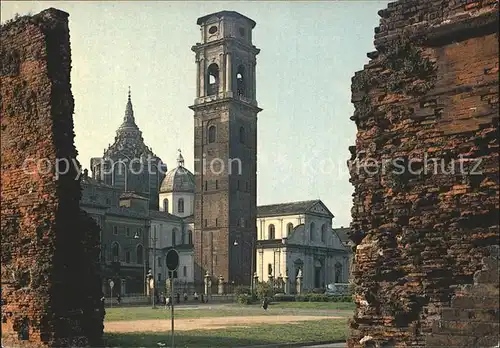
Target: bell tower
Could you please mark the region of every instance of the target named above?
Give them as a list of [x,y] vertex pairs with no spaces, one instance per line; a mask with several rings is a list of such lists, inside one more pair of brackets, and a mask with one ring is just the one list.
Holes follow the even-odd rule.
[[222,11],[199,18],[197,22],[201,32],[201,42],[191,48],[196,55],[197,74],[196,83],[196,97],[194,103],[190,108],[194,111],[195,201],[195,280],[202,282],[206,273],[212,277],[212,281],[221,276],[227,281],[242,284],[250,284],[252,273],[255,268],[252,255],[256,238],[256,176],[257,114],[262,110],[258,107],[256,99],[256,56],[261,51],[252,44],[252,31],[256,23],[252,20],[234,11]]

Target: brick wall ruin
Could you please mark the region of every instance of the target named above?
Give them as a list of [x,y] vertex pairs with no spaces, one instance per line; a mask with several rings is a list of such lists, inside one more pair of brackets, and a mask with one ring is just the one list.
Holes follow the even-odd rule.
[[[77,152],[74,145],[73,118],[74,103],[70,88],[70,74],[71,64],[68,21],[68,14],[54,9],[49,9],[34,16],[23,17],[1,26],[1,195],[1,235],[2,345],[11,347],[74,346],[99,345],[103,330],[103,315],[97,259],[99,231],[97,225],[79,209],[80,187],[77,171],[79,165],[76,161]],[[66,174],[57,176],[55,169],[56,159],[65,159],[72,164]],[[65,171],[65,165],[60,165],[59,172]]]
[[358,125],[356,144],[350,148],[352,156],[349,162],[352,182],[354,186],[351,237],[355,245],[354,286],[356,309],[350,324],[349,347],[492,347],[498,344],[499,319],[498,282],[499,201],[498,142],[498,0],[400,0],[379,11],[381,25],[375,29],[375,51],[368,54],[370,61],[352,80],[352,100],[356,109],[351,119]]

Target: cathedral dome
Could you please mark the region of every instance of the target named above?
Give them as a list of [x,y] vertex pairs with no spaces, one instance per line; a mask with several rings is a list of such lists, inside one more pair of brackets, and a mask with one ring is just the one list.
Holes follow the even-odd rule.
[[161,184],[160,189],[160,193],[183,192],[194,193],[195,189],[195,184],[194,175],[188,170],[184,166],[184,160],[180,152],[177,160],[178,164],[177,167],[167,173]]

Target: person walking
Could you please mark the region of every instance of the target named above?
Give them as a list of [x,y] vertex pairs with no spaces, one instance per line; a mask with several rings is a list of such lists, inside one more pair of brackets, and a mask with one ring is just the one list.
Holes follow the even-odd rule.
[[267,297],[264,297],[263,301],[262,302],[262,308],[267,311],[269,303]]
[[117,299],[117,304],[120,305],[121,303],[121,298],[120,294],[117,294],[116,301]]

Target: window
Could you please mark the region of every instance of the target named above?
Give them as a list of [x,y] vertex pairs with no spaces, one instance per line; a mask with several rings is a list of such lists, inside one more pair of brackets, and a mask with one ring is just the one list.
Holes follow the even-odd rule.
[[206,180],[204,183],[204,189],[206,192],[208,187],[208,183]]
[[236,79],[237,95],[240,96],[245,96],[246,92],[244,74],[245,76],[245,69],[243,65],[240,65],[237,70]]
[[127,227],[126,230],[126,236],[129,237],[130,237],[130,228]]
[[216,127],[213,125],[208,128],[208,142],[210,143],[214,143],[216,140]]
[[241,37],[244,37],[245,35],[245,29],[242,27],[239,28],[239,33]]
[[215,180],[215,188],[218,189],[218,180]]
[[162,277],[161,273],[158,273],[157,278],[158,283],[160,283],[162,279]]
[[244,144],[245,142],[245,131],[244,127],[240,127],[239,132],[239,139],[240,143]]
[[138,264],[143,264],[143,260],[144,254],[143,250],[144,250],[142,245],[138,245],[136,249],[136,260]]
[[184,213],[184,200],[183,198],[179,198],[178,203],[178,213]]
[[118,235],[118,227],[117,226],[113,226],[113,233],[114,235]]
[[245,189],[247,193],[249,190],[249,184],[247,181],[245,184]]
[[190,229],[188,232],[188,244],[192,245],[193,243],[193,239],[192,232]]
[[209,34],[215,34],[218,30],[217,26],[211,26],[209,29]]
[[107,255],[106,255],[107,253],[106,244],[104,244],[102,245],[101,254],[101,260],[104,262],[108,261],[107,260]]
[[125,256],[125,261],[126,263],[130,263],[130,259],[131,255],[130,256],[130,251],[126,251]]
[[338,262],[335,265],[335,283],[341,283],[342,281],[342,264]]
[[113,242],[112,247],[112,252],[113,262],[119,262],[119,244],[117,242]]
[[292,223],[288,223],[287,226],[287,236],[291,236],[290,235],[293,231],[293,225]]
[[187,277],[187,267],[185,266],[183,266],[183,277]]
[[111,205],[111,200],[108,198],[106,198],[106,205]]
[[275,239],[275,228],[274,224],[270,224],[272,225],[269,225],[268,230],[268,239],[271,240]]
[[162,265],[162,259],[163,258],[159,257],[157,259],[157,266],[161,267]]
[[204,219],[204,226],[207,227],[208,223],[207,219]]
[[314,239],[314,230],[315,226],[314,222],[311,222],[310,225],[309,236],[311,241],[315,240]]
[[241,189],[240,188],[240,182],[241,181],[237,180],[237,190]]
[[207,95],[214,95],[218,93],[219,83],[219,68],[217,64],[213,63],[212,62],[207,69],[207,73],[208,77],[207,82],[208,80],[207,91]]
[[171,234],[172,242],[172,246],[176,246],[176,234],[177,230],[175,227],[172,231],[172,236]]
[[218,218],[216,218],[215,221],[215,225],[217,228],[218,224]]
[[164,199],[163,202],[163,210],[164,212],[168,212],[169,211],[168,206],[168,199]]
[[321,228],[321,240],[322,242],[326,242],[327,240],[327,228],[326,224],[323,224]]

